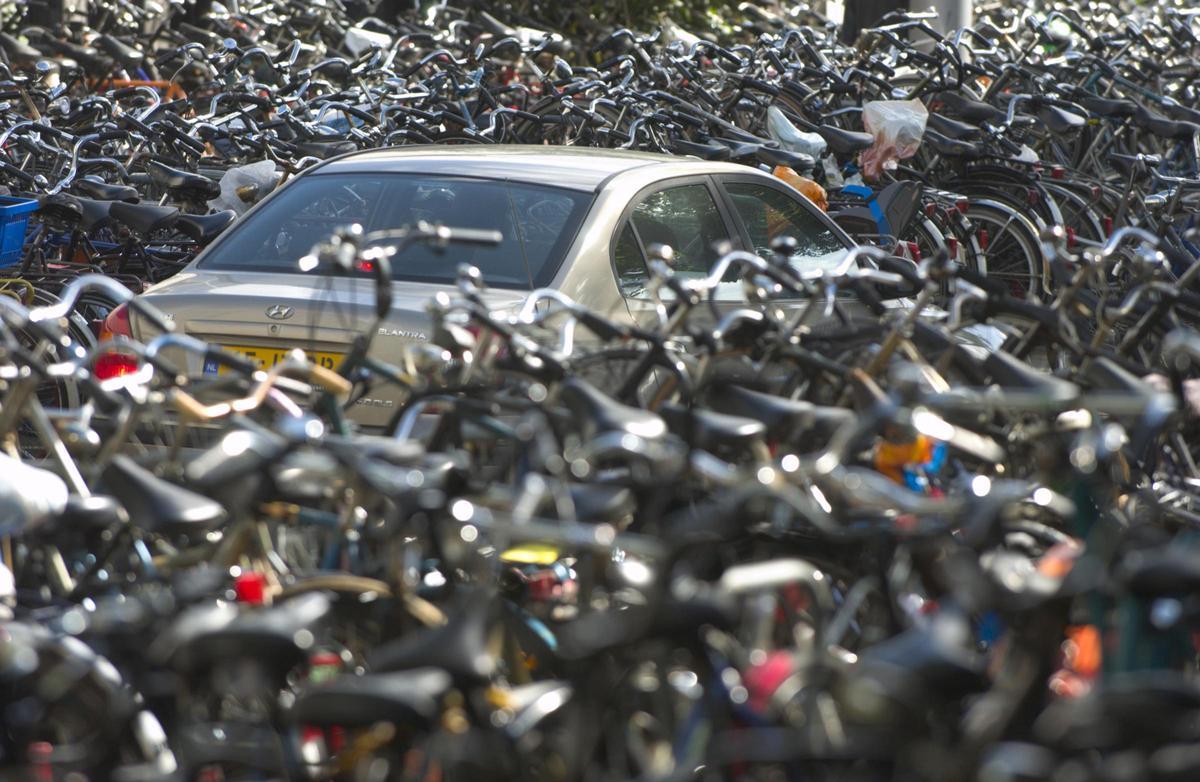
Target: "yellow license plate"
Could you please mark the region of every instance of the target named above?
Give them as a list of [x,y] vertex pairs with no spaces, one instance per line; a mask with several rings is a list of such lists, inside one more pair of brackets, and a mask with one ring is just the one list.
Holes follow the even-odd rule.
[[[291,349],[244,346],[231,346],[224,346],[225,350],[238,354],[256,363],[263,369],[269,369],[276,364],[285,360]],[[343,354],[317,351],[305,351],[305,355],[309,361],[317,365],[330,370],[336,370],[343,358]],[[206,374],[221,374],[227,371],[226,367],[216,365],[214,362],[205,366],[204,370]]]

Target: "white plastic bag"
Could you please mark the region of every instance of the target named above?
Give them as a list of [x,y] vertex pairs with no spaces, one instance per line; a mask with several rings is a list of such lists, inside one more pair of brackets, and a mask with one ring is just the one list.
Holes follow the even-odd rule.
[[769,136],[785,150],[808,155],[816,161],[823,157],[828,146],[823,137],[815,133],[802,131],[792,124],[779,108],[770,105],[767,112],[767,128]]
[[869,179],[877,179],[884,169],[895,169],[899,160],[913,157],[921,142],[928,117],[928,110],[918,99],[903,101],[872,101],[864,104],[863,117],[865,130],[874,136],[875,144],[862,152],[860,160],[865,176]]
[[357,57],[371,47],[375,47],[387,50],[393,43],[391,36],[380,32],[368,30],[361,27],[349,27],[346,33],[343,42],[346,48],[353,56]]
[[[215,211],[231,209],[240,215],[244,213],[256,202],[273,190],[279,178],[274,161],[268,160],[231,168],[223,174],[220,183],[220,194],[207,204]],[[253,197],[248,201],[238,194],[239,189],[248,186],[254,189]]]

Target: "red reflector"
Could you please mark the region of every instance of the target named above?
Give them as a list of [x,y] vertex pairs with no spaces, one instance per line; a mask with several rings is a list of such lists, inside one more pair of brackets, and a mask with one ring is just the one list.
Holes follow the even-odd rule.
[[1051,168],[1050,174],[1052,179],[1059,180],[1064,179],[1066,174],[1066,170],[1061,166],[1056,165]]
[[254,571],[249,571],[241,574],[235,578],[234,587],[238,602],[254,605],[262,605],[265,600],[266,574]]
[[947,249],[951,258],[954,259],[958,259],[959,246],[958,241],[955,237],[951,237],[946,240]]
[[920,261],[922,256],[920,248],[918,244],[914,242],[906,242],[910,257],[911,260],[916,261]]
[[958,211],[965,214],[969,208],[969,199],[964,197],[957,200],[955,205]]
[[1039,201],[1039,192],[1035,189],[1031,188],[1027,190],[1027,201],[1029,205],[1036,205]]
[[1112,216],[1103,216],[1102,221],[1103,229],[1106,236],[1107,237],[1111,236],[1114,230],[1114,224]]
[[1076,246],[1077,240],[1075,229],[1066,226],[1065,231],[1067,246],[1072,247]]
[[371,273],[375,270],[375,265],[373,261],[363,260],[358,262],[358,271],[365,273]]
[[925,213],[928,218],[933,218],[936,213],[937,204],[933,202],[929,202],[925,204],[924,209]]
[[976,233],[977,240],[981,249],[986,250],[988,247],[990,238],[987,229],[983,228],[979,228]]

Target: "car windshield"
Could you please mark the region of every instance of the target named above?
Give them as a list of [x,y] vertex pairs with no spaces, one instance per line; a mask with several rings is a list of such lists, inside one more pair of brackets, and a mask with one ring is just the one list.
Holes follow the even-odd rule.
[[437,177],[408,174],[327,174],[305,175],[281,191],[213,247],[199,263],[203,269],[300,273],[299,259],[337,228],[358,223],[366,232],[393,229],[422,220],[454,227],[501,231],[504,240],[495,247],[452,246],[444,252],[416,245],[392,260],[393,276],[396,280],[452,283],[460,263],[477,265],[489,286],[531,288],[546,285],[553,278],[590,202],[590,194],[546,186],[462,177]]

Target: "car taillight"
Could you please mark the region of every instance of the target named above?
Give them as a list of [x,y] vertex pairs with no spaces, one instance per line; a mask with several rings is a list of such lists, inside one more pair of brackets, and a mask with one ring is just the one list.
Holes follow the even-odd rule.
[[110,340],[118,336],[133,338],[132,330],[130,321],[128,304],[121,304],[110,312],[103,322],[99,336],[101,341]]
[[[116,350],[106,352],[98,357],[93,368],[93,374],[97,379],[104,380],[136,373],[139,363],[137,357]],[[118,337],[132,338],[132,331],[127,304],[121,304],[110,312],[102,323],[99,336],[101,341],[109,341]]]

